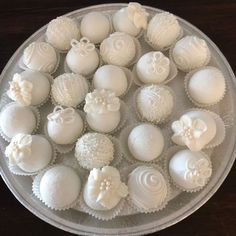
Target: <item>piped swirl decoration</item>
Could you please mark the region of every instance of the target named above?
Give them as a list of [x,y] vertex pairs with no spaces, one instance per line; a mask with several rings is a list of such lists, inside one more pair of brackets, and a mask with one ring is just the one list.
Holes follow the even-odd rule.
[[191,119],[188,115],[185,115],[181,116],[180,120],[174,121],[172,124],[172,129],[174,133],[172,137],[173,142],[177,143],[183,143],[187,146],[192,150],[194,150],[196,145],[196,141],[207,131],[207,126],[203,120],[199,119]]
[[173,58],[175,62],[179,68],[185,71],[189,71],[204,65],[208,62],[210,55],[210,53],[207,45],[205,41],[205,40],[199,38],[195,36],[187,36],[177,42],[173,50]]
[[55,51],[53,47],[49,44],[45,42],[33,42],[24,50],[23,59],[24,64],[30,69],[40,71],[47,73],[52,73],[55,68],[57,64],[57,56]]
[[32,145],[32,137],[31,135],[19,133],[15,136],[12,139],[9,145],[6,147],[5,152],[6,157],[10,158],[9,159],[10,164],[11,164],[15,165],[20,163],[26,159],[30,158]]
[[157,208],[161,206],[164,202],[167,196],[168,190],[167,184],[162,174],[156,169],[152,167],[145,166],[141,166],[133,170],[129,176],[128,185],[130,197],[133,203],[139,208],[147,210]]
[[212,173],[212,169],[210,164],[208,160],[203,158],[198,160],[191,160],[193,159],[188,160],[187,165],[187,170],[184,177],[187,181],[191,182],[195,185],[199,187],[204,187],[207,181],[210,177]]
[[167,69],[169,69],[170,62],[168,58],[164,56],[161,52],[154,52],[152,56],[147,62],[149,65],[147,69],[149,74],[150,73],[161,74],[165,72],[166,72]]
[[120,175],[117,169],[113,167],[109,166],[106,166],[101,169],[93,169],[89,174],[87,187],[88,185],[90,196],[94,199],[96,199],[96,202],[102,205],[104,208],[109,209],[113,208],[116,204],[118,199],[126,197],[128,194],[128,190],[127,186],[123,183],[122,183],[120,179]]
[[91,52],[95,50],[95,45],[92,43],[90,43],[89,39],[85,37],[84,37],[80,39],[80,41],[75,40],[77,39],[72,39],[71,41],[71,45],[74,51],[79,53],[81,56],[85,56],[89,54]]
[[118,111],[120,108],[120,101],[118,97],[116,97],[114,92],[109,90],[101,89],[96,89],[92,92],[87,94],[85,100],[86,102],[84,107],[84,111],[87,113],[105,114],[106,113]]
[[71,108],[65,108],[65,109],[61,106],[56,106],[53,111],[53,112],[48,115],[47,118],[50,122],[51,121],[61,124],[70,124],[74,122],[75,118],[75,111],[74,109],[70,107]]
[[141,4],[135,2],[131,2],[130,4],[129,2],[127,9],[128,17],[133,23],[137,28],[141,28],[146,29],[147,27],[147,19],[149,14],[146,11],[141,5]]
[[33,85],[30,81],[24,80],[22,78],[20,74],[16,73],[15,75],[14,73],[13,79],[9,84],[10,86],[8,91],[7,92],[8,97],[15,101],[21,105],[25,106],[29,106],[31,104],[32,94]]

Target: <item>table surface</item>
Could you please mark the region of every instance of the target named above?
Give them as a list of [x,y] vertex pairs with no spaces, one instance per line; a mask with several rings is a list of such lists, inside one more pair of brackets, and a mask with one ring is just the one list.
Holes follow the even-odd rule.
[[[0,72],[14,52],[31,34],[54,18],[58,16],[74,10],[94,4],[114,2],[120,1],[102,1],[54,0],[50,1],[44,0],[0,0]],[[236,52],[235,48],[236,36],[236,0],[230,0],[219,1],[213,0],[209,1],[203,0],[183,0],[179,1],[169,0],[147,1],[139,1],[144,4],[159,8],[173,13],[185,19],[190,22],[201,30],[213,40],[226,57],[231,65],[232,69],[236,72]],[[179,236],[186,236],[193,235],[195,236],[212,235],[216,236],[221,235],[227,236],[236,235],[236,168],[234,166],[224,183],[214,196],[202,207],[196,212],[181,222],[167,229],[152,235]],[[14,197],[0,178],[0,235],[8,236],[17,234],[24,235],[36,235],[48,234],[60,236],[70,234],[55,228],[39,219],[23,207]]]

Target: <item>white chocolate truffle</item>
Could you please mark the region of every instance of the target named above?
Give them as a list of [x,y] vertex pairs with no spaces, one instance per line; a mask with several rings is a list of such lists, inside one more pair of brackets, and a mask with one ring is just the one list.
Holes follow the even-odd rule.
[[43,74],[39,72],[30,70],[27,70],[19,74],[15,73],[11,82],[9,82],[9,89],[7,92],[7,94],[11,99],[24,106],[35,105],[39,105],[43,103],[49,96],[50,92],[50,83],[47,77]]
[[25,107],[20,105],[16,103],[12,103],[8,105],[1,111],[0,116],[0,124],[1,130],[8,138],[12,138],[19,133],[31,134],[34,130],[36,127],[36,118],[33,112],[30,108],[31,107]]
[[120,177],[119,171],[115,168],[110,166],[106,166],[101,169],[93,169],[90,173],[86,184],[84,190],[83,194],[84,200],[89,207],[95,210],[104,211],[109,210],[115,207],[119,203],[121,199],[126,197],[128,194],[128,189],[125,184],[121,182]]
[[47,73],[51,73],[55,71],[58,61],[57,55],[55,50],[49,43],[43,42],[33,42],[24,50],[23,57],[23,61],[24,65],[30,69]]
[[169,172],[172,179],[180,188],[187,191],[191,191],[202,188],[204,186],[205,186],[211,176],[212,172],[212,169],[210,159],[208,159],[204,153],[200,152],[195,152],[185,149],[187,150],[182,150],[177,152],[171,159],[169,163]]
[[127,34],[120,32],[116,32],[112,34],[101,43],[100,49],[100,53],[105,63],[120,66],[126,66],[130,63],[131,63],[134,58],[136,54],[136,46],[133,37]]
[[113,24],[115,31],[122,32],[124,32],[130,35],[135,37],[136,36],[140,33],[142,29],[146,29],[147,25],[147,19],[149,14],[146,11],[140,4],[135,2],[130,2],[127,7],[123,8],[122,8],[114,14],[113,19]]
[[164,138],[162,133],[160,129],[157,127],[150,124],[141,124],[133,128],[128,137],[128,145],[129,149],[132,154],[137,160],[144,161],[151,161],[157,158],[162,153],[164,146]]
[[151,20],[148,25],[146,35],[147,39],[154,48],[156,50],[161,50],[165,49],[170,46],[176,41],[179,36],[181,32],[181,28],[178,22],[178,21],[174,15],[167,12],[162,12],[164,13],[157,13]]
[[20,133],[15,136],[12,139],[9,145],[6,147],[5,154],[9,159],[9,163],[12,165],[16,165],[21,169],[26,172],[35,172],[40,170],[46,167],[50,162],[52,158],[53,150],[52,152],[52,147],[48,140],[45,138],[39,135],[32,135]]
[[87,94],[85,99],[86,103],[85,102],[84,110],[86,113],[86,119],[90,127],[94,130],[98,132],[103,132],[107,133],[113,131],[118,125],[120,121],[121,116],[120,111],[120,102],[119,98],[115,96],[115,93],[109,90],[100,89],[96,89],[92,92]]
[[88,169],[99,168],[110,164],[114,157],[114,146],[112,142],[106,135],[97,133],[88,133],[79,138],[76,144],[75,152],[75,156],[82,167]]
[[82,76],[78,74],[69,73],[65,73],[55,78],[53,83],[52,86],[52,96],[56,103],[63,106],[74,107],[75,107],[81,103],[84,99],[89,89],[87,80]]
[[84,126],[83,121],[80,115],[72,108],[66,108],[64,109],[60,106],[56,106],[53,111],[54,112],[50,113],[47,117],[48,121],[47,126],[47,132],[49,136],[52,140],[54,142],[57,144],[65,145],[74,143],[82,133]]
[[117,66],[111,65],[104,65],[98,69],[94,75],[93,80],[93,84],[95,89],[105,89],[114,91],[116,96],[120,96],[124,94],[126,92],[128,85],[127,78],[125,73],[122,69]]
[[141,57],[137,63],[136,68],[136,72],[139,78],[142,82],[147,84],[149,83],[153,83],[155,84],[163,82],[168,76],[170,72],[170,61],[168,57],[164,56],[162,52],[157,51],[153,51],[145,54]]
[[178,41],[175,45],[172,52],[172,56],[174,61],[179,69],[186,72],[196,69],[202,66],[207,65],[210,59],[210,51],[205,40],[201,39],[196,36],[185,36],[185,37]]
[[143,87],[138,93],[136,99],[136,104],[137,110],[140,116],[144,119],[151,122],[155,122],[156,123],[161,122],[168,117],[171,113],[173,109],[174,103],[174,99],[171,91],[169,87],[165,86],[155,85],[148,85],[150,86]]
[[60,16],[62,17],[57,17],[57,18],[50,21],[47,27],[46,34],[47,41],[56,48],[63,51],[68,50],[70,49],[71,45],[71,40],[74,39],[78,39],[80,36],[79,28],[77,26],[76,22],[72,19],[68,17],[64,16]]
[[87,37],[92,43],[97,44],[102,42],[109,34],[111,29],[110,22],[107,16],[100,12],[90,12],[84,16],[81,22],[80,30],[83,37]]
[[221,71],[218,69],[214,67],[208,67],[200,70],[194,73],[191,77],[188,83],[187,88],[188,92],[192,99],[198,103],[205,105],[208,105],[215,104],[220,101],[223,97],[226,89],[225,79]]
[[70,167],[59,165],[51,168],[45,172],[40,182],[39,191],[40,189],[40,196],[47,207],[57,210],[62,210],[67,209],[74,204],[78,197],[80,192],[81,186],[81,182],[79,177],[75,171]]
[[166,181],[163,175],[156,169],[152,167],[144,166],[139,166],[130,173],[129,176],[128,182],[129,196],[132,202],[138,209],[146,211],[159,208],[163,205],[166,200],[168,193],[168,186]]
[[212,117],[209,112],[201,110],[194,110],[188,112],[181,116],[179,120],[173,122],[171,127],[174,133],[172,137],[172,141],[177,144],[183,146],[187,145],[186,146],[192,151],[199,151],[202,149],[215,137],[216,133],[216,125],[215,121]]
[[71,71],[75,73],[80,74],[84,76],[90,75],[91,73],[95,71],[99,64],[99,56],[97,52],[94,44],[90,43],[90,42],[87,38],[83,37],[80,41],[73,39],[71,42],[72,47],[68,53],[66,57],[66,62]]

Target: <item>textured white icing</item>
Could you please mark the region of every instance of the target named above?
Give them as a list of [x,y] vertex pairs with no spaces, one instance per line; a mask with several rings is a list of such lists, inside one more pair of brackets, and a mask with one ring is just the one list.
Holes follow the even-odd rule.
[[60,105],[71,107],[75,107],[83,101],[88,91],[88,84],[86,80],[83,76],[77,74],[69,73],[65,73],[55,78],[52,87],[52,95],[54,100]]
[[87,204],[92,208],[98,210],[108,210],[114,208],[118,204],[120,200],[128,195],[128,189],[125,184],[121,182],[120,177],[119,171],[115,168],[110,166],[106,166],[101,169],[94,169],[90,172],[84,193],[84,199]]
[[0,116],[0,124],[2,132],[8,137],[11,138],[15,136],[16,134],[20,133],[31,134],[36,127],[36,118],[34,114],[30,108],[26,106],[22,106],[16,103],[11,103],[1,111]]
[[73,204],[78,198],[81,186],[81,182],[79,177],[76,173],[72,168],[65,166],[59,165],[53,167],[45,172],[40,182],[39,188],[41,197],[44,203],[49,207],[55,209],[60,209],[69,208],[71,204]]
[[14,165],[26,160],[27,159],[31,157],[31,153],[32,139],[31,135],[19,133],[15,136],[12,139],[10,143],[6,148],[5,153],[6,157],[10,158],[9,159],[9,162]]
[[162,53],[158,51],[154,51],[156,52],[149,52],[143,55],[139,60],[136,67],[136,71],[139,78],[142,82],[147,83],[160,83],[164,81],[168,76],[170,71],[170,60]]
[[168,189],[167,184],[163,176],[159,171],[152,167],[142,166],[141,166],[133,170],[129,176],[128,185],[129,191],[129,195],[133,203],[137,207],[142,209],[147,210],[160,207],[164,202],[166,200]]
[[109,34],[111,29],[110,22],[107,16],[100,12],[90,12],[83,17],[80,28],[82,36],[86,37],[93,43],[98,44],[96,43],[101,43]]
[[133,23],[137,28],[141,28],[146,29],[147,25],[147,18],[149,14],[146,11],[142,6],[142,5],[136,2],[130,2],[128,5],[127,9],[127,13],[128,17]]
[[189,71],[198,68],[207,64],[209,60],[210,56],[210,52],[205,40],[201,39],[196,36],[185,36],[185,37],[178,41],[174,47],[173,50],[172,54],[174,61],[177,65],[178,68],[185,71]]
[[118,97],[116,97],[114,92],[109,90],[101,89],[96,89],[92,92],[87,94],[85,100],[86,102],[84,107],[84,111],[87,113],[103,114],[113,112],[119,111],[120,107],[120,101]]
[[117,97],[118,96],[122,95],[126,92],[128,85],[127,78],[125,73],[122,69],[117,66],[111,65],[105,65],[97,69],[96,73],[94,75],[93,80],[93,84],[95,89],[105,89],[114,91]]
[[112,34],[101,43],[100,49],[100,53],[102,57],[102,58],[106,63],[115,65],[120,66],[126,66],[132,61],[135,56],[136,52],[136,48],[133,37],[127,34],[120,32],[116,32]]
[[87,169],[98,168],[107,165],[113,160],[114,156],[114,147],[112,142],[109,138],[102,134],[96,133],[88,133],[79,138],[76,144],[75,153],[75,155],[78,161],[81,166]]
[[24,50],[23,59],[24,64],[30,69],[39,71],[47,73],[49,73],[53,72],[57,64],[57,56],[54,48],[49,44],[45,42],[33,42]]
[[162,152],[164,147],[164,138],[160,129],[150,124],[142,124],[133,128],[128,137],[128,145],[129,149],[132,154],[137,160],[144,161],[149,161],[153,160],[159,156]]
[[56,48],[60,50],[66,50],[70,49],[71,45],[70,44],[72,39],[78,39],[80,35],[79,30],[74,20],[68,17],[62,16],[57,18],[50,21],[50,22],[47,28],[46,34],[47,40],[50,43]]
[[85,36],[78,41],[74,39],[71,42],[72,49],[69,51],[66,57],[66,61],[69,68],[75,73],[77,73],[83,75],[88,75],[92,73],[98,67],[99,63],[99,57],[97,52],[95,49],[95,45],[88,40]]
[[147,29],[147,35],[146,35],[148,40],[153,46],[156,50],[160,50],[170,46],[170,45],[174,43],[180,34],[181,30],[181,28],[175,16],[174,15],[167,12],[162,12],[164,13],[159,13],[154,16],[149,23]]
[[188,88],[187,88],[190,95],[193,100],[199,103],[208,105],[217,103],[218,102],[223,98],[225,91],[226,88],[225,79],[221,71],[218,69],[214,67],[207,67],[196,72],[192,75],[188,83]]
[[174,182],[182,188],[186,190],[190,190],[201,187],[205,186],[210,177],[212,173],[212,169],[210,161],[206,156],[206,155],[201,152],[195,152],[185,149],[187,150],[182,150],[176,153],[171,159],[169,165],[169,171],[172,178]]
[[211,141],[215,135],[216,131],[216,127],[214,119],[206,112],[202,111],[197,111],[195,112],[189,112],[181,116],[179,120],[173,122],[171,127],[174,133],[172,137],[172,141],[177,144],[180,145],[186,145],[190,150],[195,151],[200,151],[205,145]]
[[20,104],[20,105],[27,106],[31,104],[32,94],[31,95],[32,91],[33,85],[30,81],[24,80],[23,80],[21,75],[17,73],[15,75],[14,73],[13,79],[9,84],[10,86],[8,92],[7,90],[7,95],[13,100]]
[[172,111],[174,103],[174,101],[172,93],[166,88],[162,86],[156,85],[151,85],[145,87],[141,89],[137,95],[136,99],[136,103],[138,111],[142,117],[149,121],[153,122],[157,122],[161,121],[167,117]]

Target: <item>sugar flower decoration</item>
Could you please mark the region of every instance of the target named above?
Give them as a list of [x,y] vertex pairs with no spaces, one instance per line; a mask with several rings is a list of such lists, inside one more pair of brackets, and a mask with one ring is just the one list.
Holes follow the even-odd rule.
[[84,37],[80,39],[80,41],[75,40],[77,39],[72,39],[71,42],[72,49],[76,52],[80,52],[78,53],[82,56],[85,56],[91,52],[95,50],[95,45],[92,43],[90,43],[89,39],[85,37]]

